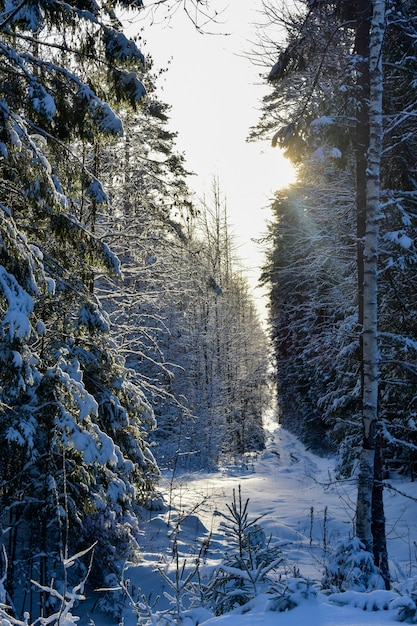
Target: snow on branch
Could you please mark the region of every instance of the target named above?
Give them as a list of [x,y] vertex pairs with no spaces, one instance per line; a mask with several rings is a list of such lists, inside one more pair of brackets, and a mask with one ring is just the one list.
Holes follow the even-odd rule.
[[[14,24],[18,25],[21,29],[33,32],[38,32],[45,26],[45,22],[47,18],[47,11],[37,3],[32,4],[18,0],[6,0],[4,13],[5,19],[2,25]],[[100,4],[95,2],[90,2],[90,10],[83,10],[67,3],[56,0],[50,0],[47,4],[49,14],[54,13],[55,22],[60,19],[64,22],[68,22],[75,15],[79,18],[87,22],[98,24],[98,16],[102,10]]]
[[112,134],[116,136],[123,136],[124,133],[122,121],[113,111],[109,105],[98,98],[92,89],[77,79],[76,81],[79,87],[77,95],[78,99],[87,106],[89,112],[93,120],[97,125],[101,131],[107,134]]
[[48,375],[55,378],[60,382],[62,393],[58,405],[60,409],[60,414],[57,421],[63,440],[70,447],[78,451],[82,456],[87,465],[98,463],[104,465],[108,464],[115,466],[119,460],[115,445],[111,438],[93,422],[98,413],[98,404],[94,397],[89,393],[85,387],[79,363],[76,359],[66,360],[66,355],[62,354],[59,363],[48,371]]
[[408,250],[412,247],[414,243],[412,238],[411,238],[402,230],[393,231],[389,232],[384,235],[384,240],[390,242],[398,244],[401,247]]
[[6,271],[4,267],[0,265],[0,291],[7,302],[8,307],[2,321],[2,327],[8,327],[10,340],[18,339],[21,341],[30,337],[31,331],[30,316],[33,312],[34,304],[33,298],[21,287],[14,276]]
[[114,70],[113,75],[116,87],[123,94],[127,94],[133,106],[141,101],[146,94],[147,94],[146,89],[142,82],[133,71]]
[[[402,335],[394,333],[384,332],[380,331],[379,336],[381,338],[388,339],[397,344],[400,344],[401,349],[405,352],[407,352],[410,350],[417,351],[417,341],[407,336]],[[391,362],[390,358],[387,362]]]
[[94,259],[96,263],[105,267],[109,273],[117,276],[121,276],[120,262],[118,258],[110,249],[107,244],[96,237],[73,215],[66,213],[57,214],[50,211],[52,229],[57,232],[64,230],[68,236],[78,241],[78,250],[81,250],[80,243],[84,242],[89,253],[94,253]]
[[[98,97],[93,90],[89,87],[75,74],[69,70],[50,61],[45,61],[27,52],[19,54],[0,41],[0,50],[14,68],[19,71],[29,85],[29,96],[34,110],[43,114],[49,120],[56,114],[55,104],[52,97],[30,71],[26,69],[26,65],[39,67],[43,72],[47,72],[51,75],[61,75],[69,85],[73,85],[76,89],[75,97],[86,107],[92,119],[103,133],[122,137],[124,133],[122,122],[109,105]],[[146,93],[145,88],[134,72],[119,73],[123,78],[119,84],[125,86],[130,97],[139,102]]]
[[[41,177],[47,188],[53,202],[62,207],[66,207],[67,199],[65,195],[61,193],[57,186],[56,182],[52,176],[52,167],[42,148],[44,139],[41,135],[29,134],[28,128],[26,120],[18,114],[11,112],[6,101],[0,99],[0,113],[3,120],[3,124],[8,134],[10,145],[18,154],[24,150],[31,159],[33,164],[40,166]],[[37,192],[40,184],[40,178],[39,175],[25,191],[29,197]],[[8,159],[11,155],[7,154]]]
[[18,72],[26,81],[28,85],[28,101],[36,112],[44,116],[48,121],[52,119],[56,112],[55,102],[50,93],[48,93],[44,86],[33,73],[27,69],[26,64],[28,61],[27,56],[31,57],[31,64],[35,63],[39,66],[41,63],[37,58],[27,54],[18,54],[16,50],[7,46],[4,42],[0,42],[0,51],[4,56],[6,60],[10,63],[9,69]]
[[105,28],[104,41],[106,51],[106,55],[111,59],[116,58],[124,61],[128,60],[133,61],[138,61],[144,65],[145,63],[145,58],[141,51],[139,50],[134,41],[129,40],[122,32],[109,28]]

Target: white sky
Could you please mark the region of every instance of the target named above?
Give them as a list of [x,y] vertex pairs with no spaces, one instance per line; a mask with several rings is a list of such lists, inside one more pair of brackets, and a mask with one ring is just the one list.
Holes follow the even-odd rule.
[[268,88],[259,76],[260,68],[252,64],[245,55],[253,48],[252,42],[256,39],[254,24],[260,21],[261,0],[232,2],[228,5],[227,0],[211,0],[210,5],[219,12],[218,24],[207,24],[205,30],[223,34],[200,34],[185,14],[182,2],[178,1],[176,14],[168,20],[165,6],[161,6],[155,11],[144,13],[136,25],[144,28],[143,37],[146,42],[144,52],[152,55],[156,67],[170,67],[160,80],[163,98],[171,107],[171,128],[178,132],[177,147],[186,154],[188,168],[197,174],[188,181],[198,196],[209,195],[213,176],[217,176],[226,199],[231,229],[236,238],[239,256],[248,270],[248,277],[252,286],[256,285],[263,259],[259,246],[251,241],[265,232],[265,220],[269,214],[267,207],[274,191],[290,181],[291,168],[277,149],[271,149],[269,142],[250,144],[245,141],[250,127],[258,121],[261,100]]

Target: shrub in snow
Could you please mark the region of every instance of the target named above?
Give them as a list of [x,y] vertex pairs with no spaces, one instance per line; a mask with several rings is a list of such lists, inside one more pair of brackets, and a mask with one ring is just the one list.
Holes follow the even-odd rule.
[[[72,556],[67,558],[61,557],[61,563],[63,570],[63,580],[57,583],[57,589],[54,585],[54,580],[48,585],[41,585],[35,581],[31,581],[33,585],[37,588],[44,599],[49,599],[43,605],[47,616],[41,616],[35,619],[31,623],[31,614],[26,610],[23,615],[23,620],[18,619],[15,615],[14,607],[7,605],[5,601],[7,595],[4,591],[3,584],[7,576],[7,559],[6,562],[6,572],[0,582],[0,625],[5,626],[47,626],[51,625],[68,626],[75,626],[80,618],[72,613],[75,606],[81,601],[85,600],[84,590],[91,568],[93,546]],[[84,577],[78,584],[71,588],[68,583],[68,570],[73,567],[77,560],[89,554],[90,554],[90,565],[87,569]]]
[[363,592],[374,590],[380,586],[380,577],[377,569],[374,563],[373,555],[365,549],[364,545],[357,537],[340,542],[333,557],[325,569],[325,573],[322,582],[322,587],[333,592],[352,590]]
[[248,500],[243,504],[239,486],[238,499],[234,491],[232,504],[227,506],[229,514],[222,514],[225,520],[221,525],[229,542],[229,547],[222,563],[215,569],[207,586],[206,595],[209,605],[217,615],[229,612],[236,607],[244,605],[260,593],[269,591],[273,582],[269,575],[283,562],[282,551],[282,544],[273,545],[266,539],[264,531],[258,524],[259,518],[249,522],[248,515]]
[[118,577],[113,573],[106,576],[104,580],[104,588],[96,591],[104,591],[104,594],[96,603],[97,608],[101,611],[116,618],[120,621],[125,607],[126,599],[126,591],[123,585],[119,584]]
[[396,610],[398,619],[401,622],[405,622],[413,624],[417,624],[417,576],[406,581],[397,588],[398,596],[390,603],[390,608]]
[[162,570],[159,567],[159,571],[169,590],[164,592],[164,596],[169,602],[170,606],[168,610],[160,615],[165,617],[161,624],[176,624],[184,622],[186,609],[185,604],[191,590],[190,584],[195,575],[198,568],[198,562],[190,571],[186,569],[187,562],[185,559],[181,566],[176,552],[176,567],[173,579]]
[[365,611],[373,611],[388,610],[392,606],[391,602],[396,596],[396,592],[381,589],[365,593],[354,591],[348,591],[341,593],[330,594],[329,598],[331,601],[340,605],[349,605]]
[[293,609],[304,601],[314,599],[316,598],[317,592],[311,580],[301,577],[289,577],[287,580],[276,587],[276,594],[269,604],[269,608],[270,610],[282,612]]
[[169,600],[170,608],[162,610],[156,610],[161,596],[156,596],[152,603],[140,590],[135,595],[131,588],[128,580],[113,588],[104,591],[115,593],[122,591],[125,598],[127,598],[132,612],[136,618],[138,626],[149,626],[153,625],[166,626],[173,624],[185,626],[196,626],[213,617],[212,612],[201,606],[197,606],[189,608],[185,608],[184,604],[189,604],[191,593],[190,581],[194,576],[198,567],[198,562],[191,571],[186,571],[186,560],[181,567],[177,558],[177,566],[173,579],[159,568],[159,572],[170,590],[163,595]]

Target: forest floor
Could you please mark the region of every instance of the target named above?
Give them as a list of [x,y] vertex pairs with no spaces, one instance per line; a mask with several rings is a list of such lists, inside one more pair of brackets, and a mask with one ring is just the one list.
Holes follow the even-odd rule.
[[[148,512],[146,519],[142,519],[143,545],[140,564],[127,567],[125,575],[131,597],[161,598],[153,611],[163,611],[170,606],[164,594],[172,594],[172,588],[167,579],[174,581],[184,577],[196,560],[200,559],[202,573],[212,571],[223,558],[230,542],[222,527],[234,494],[237,500],[240,491],[243,504],[248,500],[248,516],[250,520],[261,518],[259,522],[266,534],[283,543],[284,560],[280,568],[284,576],[292,576],[297,572],[319,586],[325,569],[338,543],[352,535],[356,493],[354,481],[336,481],[334,475],[334,459],[317,457],[310,452],[291,434],[269,419],[267,423],[267,444],[264,452],[245,459],[245,463],[220,468],[215,472],[200,472],[163,478],[161,489],[165,495],[166,509],[161,512]],[[417,497],[417,484],[397,474],[387,481],[392,487],[385,490],[388,547],[394,589],[417,574],[417,503],[410,498]],[[331,601],[326,595],[320,593],[279,616],[280,626],[293,626],[307,623],[311,626],[366,626],[370,624],[398,624],[395,610],[363,610],[364,602],[353,596],[344,607]],[[232,614],[213,617],[203,611],[191,613],[185,621],[177,619],[171,623],[234,626],[276,625],[278,613],[268,610],[269,598],[261,593],[245,612],[238,608]],[[83,617],[99,626],[123,622],[127,625],[165,622],[147,622],[143,615],[139,621],[127,603],[116,621],[91,606],[91,602],[86,604],[87,613]],[[386,592],[375,592],[373,608],[381,608],[387,599]]]

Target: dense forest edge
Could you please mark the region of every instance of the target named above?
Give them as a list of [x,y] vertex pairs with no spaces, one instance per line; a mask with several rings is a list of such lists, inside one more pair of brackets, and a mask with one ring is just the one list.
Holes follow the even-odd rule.
[[[71,3],[9,0],[0,4],[0,405],[1,599],[5,619],[46,619],[55,611],[51,579],[74,585],[88,573],[89,583],[99,587],[109,575],[120,576],[121,562],[138,560],[141,540],[140,514],[165,507],[159,484],[161,473],[214,469],[265,449],[264,414],[277,401],[279,422],[319,455],[337,455],[337,476],[358,479],[355,550],[366,552],[362,565],[372,581],[376,571],[387,591],[391,582],[385,536],[383,480],[393,470],[414,482],[417,456],[416,383],[416,190],[417,8],[414,2],[390,0],[300,0],[293,5],[265,1],[256,55],[270,86],[258,125],[249,131],[250,140],[268,137],[297,167],[297,182],[275,194],[265,239],[266,257],[261,280],[269,291],[268,335],[263,328],[236,252],[220,182],[214,177],[210,196],[198,200],[189,191],[184,155],[176,150],[176,135],[169,125],[169,105],[158,96],[159,74],[141,36],[127,38],[121,14],[143,11],[141,0],[98,3],[87,0]],[[235,499],[228,512],[241,526],[240,549],[246,540],[244,502]],[[274,563],[277,554],[262,547],[261,562]],[[217,19],[207,2],[203,19]],[[168,0],[161,3],[169,12],[179,3]]]

